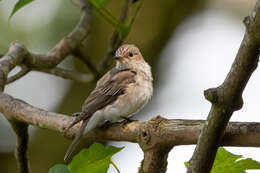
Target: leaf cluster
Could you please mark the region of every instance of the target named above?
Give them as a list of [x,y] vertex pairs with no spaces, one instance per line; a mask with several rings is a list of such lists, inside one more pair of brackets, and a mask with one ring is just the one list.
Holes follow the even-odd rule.
[[115,154],[123,149],[124,148],[119,148],[112,146],[105,147],[105,146],[99,143],[93,143],[88,149],[84,149],[72,159],[68,166],[64,164],[58,164],[49,169],[49,173],[90,173],[88,172],[95,173],[106,173],[108,169],[110,164],[112,164],[118,172],[120,172],[119,171],[115,164],[112,162],[111,157]]
[[[218,150],[214,163],[212,168],[211,173],[246,173],[246,170],[255,169],[260,169],[260,162],[258,162],[249,158],[245,159],[242,159],[243,156],[239,155],[236,155],[229,152],[222,147],[221,146]],[[183,163],[185,164],[186,168],[188,167],[188,162]]]

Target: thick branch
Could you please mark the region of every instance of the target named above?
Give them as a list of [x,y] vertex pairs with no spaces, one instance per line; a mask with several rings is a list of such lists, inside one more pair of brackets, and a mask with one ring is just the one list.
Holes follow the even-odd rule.
[[[124,125],[117,123],[110,126],[96,129],[89,133],[86,138],[90,140],[103,140],[126,141],[139,143],[143,150],[146,151],[159,145],[164,146],[187,145],[192,144],[196,144],[199,135],[205,121],[199,120],[169,120],[159,117],[157,117],[149,121],[143,122],[134,122]],[[63,133],[66,138],[73,138],[78,131],[81,124],[78,124],[66,133],[64,133],[64,129],[72,122],[74,118],[65,115],[46,111],[32,106],[20,100],[14,98],[6,94],[2,93],[0,96],[0,111],[10,120],[18,120],[29,124]],[[260,146],[260,123],[245,123],[233,122],[229,124],[224,137],[220,145],[231,146],[251,146],[255,147]]]
[[229,73],[221,86],[214,88],[205,91],[205,96],[212,104],[208,117],[203,129],[199,140],[191,161],[188,168],[187,173],[206,173],[210,172],[212,166],[214,161],[218,146],[221,140],[229,120],[233,112],[241,108],[243,104],[242,97],[242,93],[251,75],[256,68],[258,63],[260,40],[260,1],[258,0],[256,4],[255,8],[251,16],[245,19],[246,28],[246,32],[234,62]]
[[139,169],[139,173],[165,173],[167,169],[167,163],[168,154],[172,148],[173,147],[158,146],[158,147],[150,149],[151,150],[144,151],[144,158],[142,162],[141,166]]

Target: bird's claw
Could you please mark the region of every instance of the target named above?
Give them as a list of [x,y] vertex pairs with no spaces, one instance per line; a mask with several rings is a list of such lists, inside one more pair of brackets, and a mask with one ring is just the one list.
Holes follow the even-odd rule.
[[109,121],[105,121],[105,122],[102,126],[102,128],[109,128],[107,127],[111,126],[112,123]]
[[122,119],[124,119],[123,124],[127,124],[133,122],[138,120],[131,119],[127,117],[121,116]]

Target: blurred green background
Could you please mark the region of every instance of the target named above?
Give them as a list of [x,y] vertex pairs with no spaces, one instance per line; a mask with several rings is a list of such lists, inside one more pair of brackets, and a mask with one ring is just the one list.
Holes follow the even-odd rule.
[[[140,48],[145,59],[152,65],[153,73],[155,80],[155,97],[161,85],[163,75],[167,75],[174,79],[174,74],[165,74],[163,69],[157,68],[160,62],[161,54],[169,42],[176,37],[175,32],[178,27],[187,19],[202,13],[210,9],[229,11],[231,15],[239,20],[253,8],[254,1],[249,2],[230,0],[226,1],[208,0],[196,0],[192,1],[186,0],[165,0],[161,1],[155,0],[145,0],[126,42],[136,44]],[[80,15],[80,9],[69,0],[37,0],[22,9],[15,14],[8,24],[8,17],[16,1],[4,0],[0,3],[0,53],[3,54],[7,52],[10,43],[15,40],[18,40],[26,45],[29,50],[35,53],[45,53],[50,49],[61,39],[69,33],[77,23]],[[81,110],[81,105],[95,85],[95,83],[83,84],[36,72],[31,72],[23,78],[7,87],[5,91],[13,96],[22,99],[35,106],[45,109],[70,115]],[[52,131],[30,127],[30,134],[29,155],[32,172],[42,173],[47,172],[50,167],[57,163],[62,163],[64,154],[71,141],[65,139],[59,134]],[[95,13],[93,19],[93,24],[87,44],[85,48],[91,58],[91,61],[97,66],[105,55],[114,28],[105,21],[102,17]],[[17,172],[13,151],[15,143],[15,136],[6,120],[1,115],[0,122],[0,158],[1,172]],[[73,57],[69,57],[58,66],[89,72],[87,68]],[[120,11],[123,4],[123,0],[108,0],[104,6],[116,16],[119,16]],[[172,59],[170,68],[175,68],[175,57],[169,57]],[[148,119],[156,115],[151,114],[146,117],[141,118]],[[189,47],[185,48],[188,52]]]

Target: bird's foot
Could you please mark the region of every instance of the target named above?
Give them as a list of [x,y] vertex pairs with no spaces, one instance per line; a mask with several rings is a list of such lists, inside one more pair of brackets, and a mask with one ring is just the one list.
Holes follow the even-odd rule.
[[100,127],[105,128],[109,128],[107,127],[111,126],[112,123],[109,121],[105,121],[105,123]]
[[133,122],[138,120],[131,119],[127,117],[121,116],[122,119],[124,119],[123,124],[127,124]]

